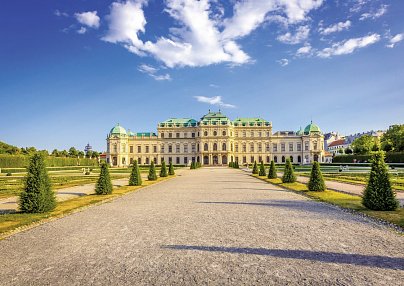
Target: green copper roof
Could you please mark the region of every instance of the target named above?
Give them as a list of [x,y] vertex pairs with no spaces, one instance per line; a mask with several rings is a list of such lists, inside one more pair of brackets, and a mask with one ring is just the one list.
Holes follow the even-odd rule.
[[305,127],[304,132],[307,135],[313,132],[319,132],[317,133],[321,132],[320,128],[315,124],[314,125],[312,121],[310,124]]
[[110,134],[113,135],[127,135],[127,133],[125,129],[124,127],[123,129],[123,127],[119,125],[119,122],[115,127],[111,129]]
[[223,114],[219,111],[220,112],[210,112],[209,110],[209,113],[205,115],[200,119],[203,120],[229,120],[228,117]]
[[157,136],[156,133],[148,132],[140,132],[136,133],[136,136],[139,137],[150,137]]
[[177,127],[182,127],[195,126],[197,125],[197,121],[193,119],[189,118],[170,118],[160,123],[161,128],[162,127],[165,126],[172,127],[170,126]]
[[296,135],[304,135],[304,132],[301,126],[300,128],[296,133]]
[[267,126],[271,124],[267,121],[261,118],[238,118],[233,121],[233,122],[235,126],[253,126],[256,124],[259,126]]

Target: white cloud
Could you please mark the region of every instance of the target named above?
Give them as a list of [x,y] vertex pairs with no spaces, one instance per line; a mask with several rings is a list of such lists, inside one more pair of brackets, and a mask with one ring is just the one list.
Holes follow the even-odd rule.
[[219,85],[213,84],[209,84],[209,87],[214,88],[219,88]]
[[308,36],[309,36],[310,28],[306,25],[307,26],[302,26],[298,27],[295,34],[293,34],[290,32],[288,32],[284,34],[277,37],[278,40],[286,44],[296,44],[301,43],[307,40]]
[[318,56],[324,58],[328,58],[335,55],[340,55],[349,54],[353,52],[357,49],[365,47],[369,45],[371,45],[379,41],[380,39],[380,35],[375,33],[370,35],[358,38],[354,38],[344,41],[336,43],[334,43],[331,47],[323,49],[317,53]]
[[373,20],[378,18],[384,15],[387,11],[388,5],[383,4],[379,9],[373,12],[363,13],[360,18],[360,20],[364,20],[369,18],[373,19]]
[[320,7],[324,0],[253,0],[239,1],[234,4],[232,16],[224,19],[224,10],[220,2],[205,0],[196,1],[192,0],[169,0],[165,1],[166,8],[164,10],[169,16],[175,20],[176,27],[169,27],[169,34],[158,38],[154,41],[144,41],[139,37],[146,32],[146,19],[143,10],[147,2],[146,0],[128,0],[124,2],[114,2],[111,6],[111,11],[108,17],[109,30],[102,39],[108,42],[121,44],[130,51],[141,56],[150,55],[163,62],[167,67],[184,66],[203,66],[224,62],[234,66],[253,62],[249,55],[243,51],[237,40],[248,35],[266,21],[270,21],[266,17],[269,12],[277,13],[281,15],[291,23],[307,20],[307,15],[311,10]]
[[215,105],[227,108],[234,108],[237,106],[230,104],[224,103],[221,96],[206,97],[204,96],[194,96],[197,100],[198,102],[207,103],[213,105]]
[[88,11],[90,12],[77,13],[73,14],[75,15],[75,17],[79,23],[88,27],[96,29],[99,28],[100,24],[100,18],[97,14],[97,11]]
[[394,48],[394,47],[396,44],[404,39],[404,34],[402,33],[400,34],[396,34],[393,38],[392,36],[389,40],[389,44],[387,45],[386,46],[390,48]]
[[145,64],[143,64],[138,67],[138,69],[139,71],[148,75],[154,79],[158,81],[170,80],[172,79],[170,75],[168,73],[162,74],[157,74],[159,71],[159,69],[152,66]]
[[87,30],[85,27],[81,27],[78,31],[77,29],[77,33],[80,34],[84,34],[88,31]]
[[322,27],[319,28],[319,30],[320,34],[325,35],[326,35],[348,29],[351,27],[351,22],[352,21],[348,20],[344,22],[339,22],[326,28]]
[[289,64],[289,60],[284,58],[277,61],[282,67],[288,66],[287,65]]
[[62,12],[59,10],[55,10],[54,12],[54,16],[55,15],[59,17],[63,17],[61,16],[66,17],[70,16],[65,12]]
[[296,55],[299,56],[309,55],[312,54],[312,48],[310,44],[307,44],[297,50]]
[[350,8],[350,12],[355,13],[360,11],[367,3],[371,1],[372,0],[356,0],[356,3]]

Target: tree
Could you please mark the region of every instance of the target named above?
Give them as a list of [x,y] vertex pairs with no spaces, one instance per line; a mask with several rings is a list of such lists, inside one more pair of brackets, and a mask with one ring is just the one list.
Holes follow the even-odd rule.
[[310,176],[310,179],[308,183],[308,187],[309,191],[324,191],[327,189],[326,188],[322,174],[320,167],[320,165],[318,162],[314,162],[312,168]]
[[345,150],[345,154],[352,154],[353,152],[354,151],[350,148],[348,146]]
[[111,194],[113,189],[113,188],[109,173],[108,164],[104,162],[101,166],[100,175],[96,185],[95,191],[97,195],[104,195]]
[[338,151],[339,154],[343,154],[344,153],[344,149],[343,148],[339,148]]
[[258,168],[257,163],[258,162],[254,161],[253,169],[252,170],[252,174],[258,174]]
[[167,171],[166,165],[164,160],[161,165],[160,173],[160,177],[166,177],[168,176]]
[[259,171],[259,176],[266,176],[265,166],[264,165],[263,161],[261,161]]
[[83,158],[84,158],[85,154],[83,151],[78,151],[77,154],[78,157]]
[[138,186],[142,185],[142,180],[139,167],[137,163],[137,160],[134,160],[131,175],[129,181],[129,185],[132,186]]
[[272,159],[271,161],[270,168],[269,167],[268,177],[269,179],[273,179],[277,178],[277,172],[276,168],[275,163]]
[[169,165],[169,172],[168,173],[171,177],[171,175],[175,175],[174,167],[171,161]]
[[59,155],[59,151],[56,149],[54,149],[51,154],[53,156],[58,157]]
[[29,165],[27,169],[27,174],[24,181],[24,190],[21,192],[20,197],[19,205],[22,212],[31,213],[40,213],[47,212],[53,210],[56,206],[56,200],[55,195],[51,188],[51,183],[46,169],[45,162],[43,156],[36,152],[30,159]]
[[149,169],[148,180],[153,181],[153,180],[157,180],[157,177],[155,168],[154,161],[152,161]]
[[195,161],[194,163],[192,160],[190,167],[190,169],[196,169]]
[[294,174],[293,167],[289,158],[288,159],[287,157],[285,166],[284,171],[284,173],[282,178],[282,182],[285,183],[292,183],[296,181],[296,177]]
[[75,147],[71,147],[68,152],[69,156],[73,157],[77,157],[78,155],[78,151]]
[[[394,151],[399,152],[404,151],[404,124],[397,124],[389,127],[389,128],[383,136],[382,135],[381,142],[384,151]],[[386,149],[391,149],[389,150],[384,150]]]
[[85,154],[85,157],[88,158],[92,158],[93,156],[93,151],[92,150],[88,150]]
[[372,162],[370,174],[369,179],[364,192],[362,200],[362,204],[369,209],[374,210],[387,211],[391,211],[397,209],[399,205],[398,201],[393,190],[392,189],[388,171],[387,166],[384,162],[384,153],[379,151],[373,154],[372,158]]
[[236,161],[235,164],[235,168],[237,168],[238,170],[239,166],[238,161]]
[[373,136],[369,135],[364,135],[360,137],[355,139],[352,143],[353,150],[355,154],[359,154],[364,155],[369,154],[373,147],[375,143],[375,139]]

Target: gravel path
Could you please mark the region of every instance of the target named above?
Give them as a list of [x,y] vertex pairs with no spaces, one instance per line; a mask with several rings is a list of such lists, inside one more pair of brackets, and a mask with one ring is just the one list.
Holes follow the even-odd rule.
[[0,285],[193,285],[198,284],[273,285],[401,285],[404,278],[404,238],[384,227],[325,204],[313,201],[294,193],[281,190],[276,187],[256,179],[241,171],[227,168],[204,168],[196,170],[186,170],[179,177],[143,189],[115,200],[40,226],[0,241]]

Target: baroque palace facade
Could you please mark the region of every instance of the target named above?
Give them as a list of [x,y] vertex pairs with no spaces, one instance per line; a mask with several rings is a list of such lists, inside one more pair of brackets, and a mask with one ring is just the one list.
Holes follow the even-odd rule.
[[107,162],[112,166],[120,167],[129,166],[135,159],[140,164],[150,164],[153,160],[155,164],[159,164],[163,161],[175,164],[188,165],[193,161],[200,162],[204,165],[225,165],[232,161],[236,161],[240,164],[250,164],[254,161],[268,163],[273,160],[277,163],[283,163],[289,157],[293,163],[304,164],[324,160],[324,138],[319,127],[311,122],[304,130],[295,131],[284,131],[272,132],[272,123],[260,118],[238,118],[233,121],[220,112],[209,112],[198,121],[188,118],[172,118],[158,124],[157,133],[135,133],[126,130],[118,124],[111,130],[107,137]]

